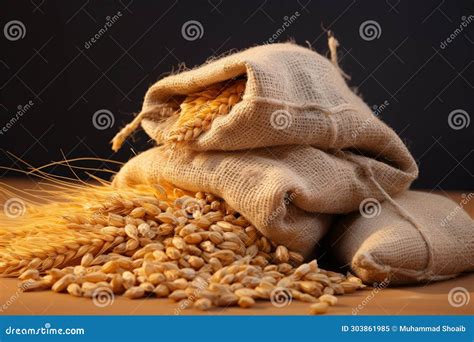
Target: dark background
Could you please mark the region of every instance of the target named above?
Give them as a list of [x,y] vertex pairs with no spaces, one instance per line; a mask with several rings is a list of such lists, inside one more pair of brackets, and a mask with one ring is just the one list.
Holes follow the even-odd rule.
[[[128,141],[119,153],[113,154],[108,143],[116,132],[139,111],[144,94],[150,85],[183,63],[188,67],[199,65],[212,55],[218,55],[233,49],[241,49],[267,41],[284,23],[286,18],[298,11],[300,15],[277,40],[284,41],[291,39],[304,46],[307,40],[320,53],[327,53],[327,40],[323,27],[333,30],[341,45],[339,53],[341,67],[352,76],[350,85],[356,87],[370,106],[388,102],[380,117],[398,132],[411,150],[420,166],[420,176],[414,188],[473,190],[474,148],[474,123],[464,122],[462,129],[451,129],[447,116],[454,110],[464,110],[464,119],[470,120],[473,114],[473,70],[474,18],[444,49],[440,46],[474,11],[473,1],[323,1],[309,0],[287,1],[166,0],[154,1],[55,1],[41,0],[23,1],[1,1],[0,70],[0,129],[14,116],[19,107],[31,101],[35,104],[0,137],[0,165],[5,167],[24,168],[10,153],[36,166],[65,158],[98,157],[125,161],[133,154],[148,148],[152,145],[143,132],[136,133],[133,139]],[[113,113],[115,124],[110,128],[98,131],[92,123],[92,115],[102,108]],[[199,20],[204,30],[202,38],[192,41],[182,38],[181,27],[189,20]],[[25,26],[25,38],[14,41],[7,40],[3,28],[11,20],[20,20]],[[374,20],[380,25],[381,33],[378,39],[365,41],[359,33],[359,28],[366,20]],[[115,15],[119,11],[123,14],[100,39],[87,49],[84,44],[99,31],[107,21],[106,17]],[[68,171],[54,166],[50,171],[61,174]],[[0,170],[1,177],[19,174]]]

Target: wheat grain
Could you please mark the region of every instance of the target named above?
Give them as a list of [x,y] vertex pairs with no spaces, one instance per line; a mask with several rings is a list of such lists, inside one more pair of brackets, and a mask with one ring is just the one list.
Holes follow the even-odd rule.
[[165,285],[163,284],[161,284],[157,286],[154,291],[155,295],[159,298],[166,297],[168,296],[170,292],[169,288]]
[[212,302],[210,299],[206,298],[200,298],[194,303],[194,307],[199,310],[204,311],[209,310],[212,306]]
[[23,280],[31,279],[32,280],[38,280],[40,277],[39,271],[35,269],[29,269],[25,271],[18,277],[18,279]]
[[336,305],[338,301],[337,297],[334,296],[329,294],[325,294],[321,296],[320,295],[319,300],[322,302],[324,302],[332,306]]
[[[202,133],[210,129],[211,123],[217,116],[228,114],[234,105],[238,103],[241,99],[245,88],[246,80],[242,79],[238,79],[224,83],[215,84],[210,86],[203,91],[193,94],[187,96],[180,106],[180,108],[175,114],[178,118],[169,135],[169,140],[173,142],[180,142],[194,140],[198,138]],[[209,203],[211,210],[217,210],[219,203],[214,201],[212,197],[206,198]]]
[[236,305],[246,308],[256,305],[256,300],[269,300],[275,287],[289,288],[294,299],[319,304],[313,311],[324,312],[324,304],[337,304],[334,295],[348,293],[364,287],[359,278],[319,269],[316,260],[303,264],[303,257],[281,245],[276,245],[260,234],[258,230],[223,201],[210,194],[168,190],[155,186],[138,186],[132,189],[114,189],[110,185],[98,188],[88,188],[68,197],[68,203],[46,205],[43,211],[34,210],[35,214],[17,230],[0,230],[0,271],[3,275],[20,276],[27,291],[51,289],[57,292],[66,292],[74,296],[92,297],[97,288],[108,288],[115,294],[135,299],[150,295],[160,298],[169,298],[200,310],[207,310],[214,306]]
[[251,297],[243,296],[241,297],[240,297],[238,301],[238,305],[243,308],[249,308],[255,305],[255,300]]
[[72,283],[67,286],[67,292],[71,295],[78,297],[81,297],[82,295],[82,290],[80,285],[76,283]]
[[75,275],[71,274],[66,274],[68,275],[64,275],[62,278],[55,282],[51,289],[56,292],[61,292],[65,290],[68,286],[69,285],[73,283],[77,280],[77,277]]
[[136,286],[132,286],[134,287],[130,287],[123,295],[131,299],[136,299],[141,298],[145,295],[145,291],[142,287]]
[[324,302],[317,302],[319,303],[315,303],[310,306],[310,312],[315,315],[320,314],[326,313],[328,309],[328,304]]

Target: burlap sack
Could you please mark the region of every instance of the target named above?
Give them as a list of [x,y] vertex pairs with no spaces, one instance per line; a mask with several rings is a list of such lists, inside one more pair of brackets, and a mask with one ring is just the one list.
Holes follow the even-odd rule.
[[[164,78],[151,87],[146,95],[141,114],[124,130],[135,127],[140,120],[146,132],[160,144],[165,143],[178,116],[174,111],[186,95],[205,89],[209,85],[245,75],[248,82],[242,100],[233,107],[229,114],[217,117],[209,130],[193,141],[180,144],[171,150],[167,146],[146,152],[128,162],[116,177],[115,185],[157,181],[163,179],[185,189],[211,192],[222,197],[266,235],[278,243],[283,243],[305,254],[309,252],[327,229],[329,220],[324,214],[347,213],[357,209],[363,199],[369,197],[381,200],[408,188],[417,175],[417,167],[409,152],[395,133],[375,116],[364,102],[349,89],[336,66],[314,51],[291,44],[275,44],[252,48],[208,63],[196,69]],[[123,139],[123,131],[118,138]]]
[[474,271],[474,222],[460,206],[445,197],[422,192],[408,191],[394,198],[395,206],[388,201],[369,213],[357,212],[344,217],[331,230],[328,248],[344,265],[350,265],[355,274],[368,283],[380,282],[388,277],[391,285],[447,279],[455,276],[462,272]]
[[340,72],[328,59],[309,49],[288,43],[254,47],[208,63],[198,68],[167,77],[157,82],[147,91],[141,113],[146,113],[142,125],[149,135],[159,143],[164,143],[178,116],[173,114],[166,120],[163,115],[167,116],[171,113],[170,109],[177,109],[184,95],[199,91],[214,83],[221,82],[244,75],[248,78],[242,101],[233,107],[230,113],[215,119],[210,130],[194,141],[188,143],[187,147],[196,150],[222,150],[229,151],[281,145],[310,145],[325,150],[352,149],[361,151],[379,159],[383,158],[397,168],[410,173],[412,177],[416,175],[416,167],[407,149],[394,132],[375,116],[366,104],[350,90]]

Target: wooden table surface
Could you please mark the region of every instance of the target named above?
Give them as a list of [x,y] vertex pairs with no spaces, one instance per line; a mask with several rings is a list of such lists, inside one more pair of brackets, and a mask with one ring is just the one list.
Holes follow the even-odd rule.
[[[441,315],[474,314],[474,272],[446,281],[415,286],[382,289],[377,293],[373,292],[371,288],[348,295],[340,296],[338,305],[329,309],[328,315],[352,315],[355,307],[361,308],[357,314],[364,315]],[[180,310],[177,304],[167,299],[160,299],[152,298],[137,300],[132,300],[121,297],[114,298],[112,303],[103,307],[95,305],[89,298],[76,298],[66,294],[59,294],[48,291],[42,292],[23,292],[18,291],[16,279],[4,278],[0,280],[0,315],[55,315],[59,314],[84,315],[170,315],[182,314],[187,315],[204,313],[192,309]],[[293,301],[289,305],[279,308],[268,302],[258,302],[256,306],[250,309],[232,308],[216,308],[204,314],[222,315],[305,315],[309,313],[309,304]],[[456,308],[448,302],[448,292],[457,287],[461,287],[467,290],[471,300],[465,305]],[[461,192],[442,193],[459,203],[462,199]],[[474,218],[474,201],[470,201],[463,208]],[[13,186],[24,187],[25,183],[21,181],[10,181]]]

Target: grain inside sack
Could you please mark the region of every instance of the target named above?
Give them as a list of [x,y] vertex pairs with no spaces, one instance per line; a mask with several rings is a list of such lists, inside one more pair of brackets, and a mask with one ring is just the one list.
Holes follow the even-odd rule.
[[[27,291],[52,289],[57,292],[66,292],[74,296],[99,297],[106,293],[121,294],[132,299],[146,296],[167,297],[180,303],[179,308],[194,307],[203,311],[215,306],[239,305],[244,308],[253,306],[256,300],[284,301],[290,298],[312,303],[311,313],[324,313],[329,306],[337,303],[336,296],[365,287],[358,278],[320,269],[315,259],[306,263],[301,253],[267,238],[243,215],[222,199],[207,191],[181,190],[164,179],[156,180],[148,178],[142,183],[134,182],[133,187],[119,181],[123,176],[117,176],[114,185],[102,180],[99,186],[68,181],[48,175],[39,169],[34,169],[38,176],[52,184],[45,197],[46,204],[28,203],[25,215],[14,219],[2,216],[0,220],[0,273],[4,276],[18,276],[22,281],[21,288]],[[181,114],[170,132],[166,150],[171,151],[170,145],[197,140],[209,132],[214,122],[230,113],[241,102],[248,78],[244,75],[229,82],[219,82],[181,97],[174,109]],[[320,217],[321,231],[325,230],[329,221],[327,215],[310,214],[307,221],[314,224],[316,216]],[[132,131],[140,120],[138,119],[126,128]],[[2,189],[6,195],[15,195],[10,190]]]
[[0,218],[0,273],[4,276],[19,276],[24,289],[66,292],[74,296],[97,297],[106,292],[131,298],[168,297],[178,302],[180,308],[194,307],[203,311],[215,306],[239,305],[244,308],[253,306],[256,300],[278,301],[286,296],[313,304],[310,312],[323,313],[338,300],[333,296],[349,293],[364,287],[360,278],[320,269],[315,260],[308,259],[315,245],[329,229],[333,214],[344,214],[357,210],[361,201],[369,197],[382,201],[405,191],[417,175],[417,167],[410,154],[395,133],[372,114],[367,105],[347,87],[338,67],[313,51],[291,44],[276,44],[252,48],[208,63],[201,67],[165,78],[152,86],[146,94],[142,112],[113,139],[113,148],[117,150],[129,134],[141,124],[159,146],[142,153],[125,164],[111,183],[104,181],[98,186],[66,181],[48,175],[37,169],[39,176],[53,183],[58,189],[48,193],[54,199],[43,205],[29,204],[25,216],[13,219]]
[[[114,150],[119,148],[124,139],[141,123],[146,132],[161,146],[146,151],[129,161],[115,178],[114,184],[118,187],[165,180],[184,188],[196,191],[209,191],[223,198],[250,221],[265,236],[279,244],[287,246],[308,256],[318,242],[331,228],[333,214],[351,214],[360,224],[344,218],[344,229],[339,229],[339,219],[331,235],[342,246],[331,246],[334,255],[367,283],[389,279],[392,284],[441,280],[472,269],[474,258],[471,252],[461,252],[474,245],[473,221],[464,214],[440,228],[431,208],[439,208],[438,216],[450,215],[451,201],[434,201],[429,194],[418,194],[425,206],[405,201],[405,192],[419,173],[412,157],[397,135],[374,115],[365,103],[348,88],[336,57],[337,40],[330,36],[331,62],[313,51],[291,44],[277,44],[255,47],[208,63],[195,69],[171,76],[157,82],[147,92],[141,113],[113,141]],[[359,212],[361,203],[368,201],[382,203],[383,209],[378,219],[368,222]],[[446,260],[460,252],[464,261],[456,266]],[[361,243],[367,231],[378,231],[377,237]],[[455,232],[444,245],[441,241],[449,230]],[[195,106],[193,111],[186,110],[191,99]],[[411,230],[411,234],[399,234],[399,229]],[[415,258],[401,267],[397,262]],[[349,228],[353,234],[344,234]]]
[[[165,181],[193,191],[208,191],[222,198],[251,222],[262,234],[276,243],[284,245],[307,256],[329,228],[332,214],[344,214],[357,210],[361,201],[367,198],[374,198],[381,201],[407,189],[419,173],[414,160],[396,133],[376,117],[362,99],[349,89],[338,67],[326,58],[309,49],[288,43],[259,46],[215,60],[197,68],[164,78],[151,86],[146,94],[141,113],[113,139],[113,148],[118,149],[126,137],[141,123],[146,132],[160,146],[147,151],[130,160],[115,177],[114,185],[118,187]],[[195,109],[188,111],[190,102]]]

